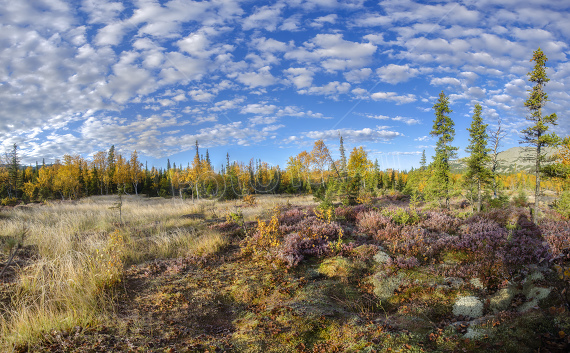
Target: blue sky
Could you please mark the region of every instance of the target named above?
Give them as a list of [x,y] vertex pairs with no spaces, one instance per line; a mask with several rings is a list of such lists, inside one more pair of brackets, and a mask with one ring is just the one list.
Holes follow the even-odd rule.
[[531,52],[540,46],[548,58],[549,98],[545,113],[556,112],[559,117],[558,134],[567,135],[570,127],[570,65],[567,58],[570,29],[570,3],[566,1],[483,0],[441,1],[290,0],[269,2],[228,0],[114,1],[2,0],[0,8],[0,142],[5,151],[17,142],[24,164],[45,158],[47,163],[68,153],[88,156],[113,145],[126,156],[136,149],[148,165],[166,166],[166,159],[184,165],[193,158],[195,140],[208,150],[216,167],[224,163],[228,151],[232,160],[248,161],[256,157],[283,168],[288,157],[311,148],[315,140],[324,139],[334,156],[338,158],[338,134],[343,134],[346,149],[363,145],[371,159],[378,159],[382,168],[408,169],[418,165],[422,149],[431,157],[435,140],[429,136],[434,116],[432,107],[442,89],[450,98],[460,156],[464,156],[473,105],[480,102],[486,122],[493,127],[500,116],[509,134],[503,141],[503,150],[518,145],[519,131],[526,127],[524,101],[530,88],[525,74],[532,69]]

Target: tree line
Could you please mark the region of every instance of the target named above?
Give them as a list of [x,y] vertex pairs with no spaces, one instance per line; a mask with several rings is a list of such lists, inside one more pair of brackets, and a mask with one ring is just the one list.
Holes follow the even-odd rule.
[[[546,57],[539,47],[531,59],[535,64],[533,71],[528,73],[529,79],[534,85],[525,104],[530,113],[527,119],[532,125],[522,131],[521,143],[534,147],[535,174],[498,175],[497,171],[499,146],[505,133],[499,119],[496,130],[490,131],[482,118],[482,107],[477,103],[473,108],[472,122],[469,129],[467,169],[463,175],[452,173],[450,163],[457,155],[458,148],[453,145],[455,134],[454,123],[450,116],[449,99],[442,90],[433,108],[435,115],[431,135],[437,139],[433,160],[428,165],[424,149],[419,168],[408,172],[389,169],[381,171],[378,160],[372,161],[363,147],[354,147],[347,158],[342,136],[339,136],[339,159],[334,159],[323,140],[315,141],[313,149],[290,157],[284,170],[253,158],[249,163],[230,161],[230,156],[226,154],[226,163],[215,170],[211,163],[208,149],[203,156],[196,140],[194,159],[185,166],[168,163],[166,168],[149,167],[141,162],[136,149],[127,157],[117,152],[112,145],[108,151],[98,151],[90,161],[78,155],[66,155],[51,165],[39,164],[21,169],[17,145],[7,154],[0,170],[0,194],[5,204],[22,199],[26,201],[46,200],[52,198],[72,199],[87,196],[120,193],[144,194],[150,196],[231,199],[254,193],[310,193],[323,202],[330,203],[335,197],[347,204],[353,204],[387,190],[403,192],[416,199],[434,203],[448,209],[452,198],[460,195],[469,201],[480,212],[484,199],[501,200],[501,190],[522,186],[535,189],[534,216],[537,212],[541,188],[547,187],[561,192],[568,178],[568,166],[570,162],[570,140],[565,138],[557,163],[544,166],[546,147],[558,145],[562,140],[553,133],[547,134],[549,126],[556,124],[556,113],[543,117],[542,110],[548,99],[543,87],[549,81],[545,69]],[[540,178],[544,175],[548,176],[547,181]]]

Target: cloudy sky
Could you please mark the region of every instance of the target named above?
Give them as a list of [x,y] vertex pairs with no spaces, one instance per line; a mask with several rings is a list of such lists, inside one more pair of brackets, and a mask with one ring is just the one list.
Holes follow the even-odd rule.
[[209,150],[212,161],[220,167],[229,151],[231,160],[258,158],[284,167],[287,157],[312,148],[314,141],[323,138],[338,158],[338,133],[344,137],[346,149],[361,145],[385,168],[407,168],[418,165],[422,149],[431,157],[435,140],[429,136],[434,116],[432,106],[442,89],[450,98],[457,133],[455,143],[464,157],[473,105],[480,102],[486,121],[493,126],[499,117],[509,132],[502,149],[520,145],[518,132],[526,126],[524,104],[529,86],[526,75],[531,69],[531,52],[540,46],[548,57],[549,97],[546,113],[556,112],[560,118],[556,131],[565,136],[570,130],[570,65],[567,60],[570,31],[570,2],[563,0],[484,0],[438,1],[291,0],[270,2],[230,0],[114,1],[0,0],[0,142],[5,151],[17,142],[24,163],[56,159],[67,153],[86,156],[114,145],[125,155],[136,149],[149,164],[164,166],[167,158],[183,166],[193,158],[195,141]]

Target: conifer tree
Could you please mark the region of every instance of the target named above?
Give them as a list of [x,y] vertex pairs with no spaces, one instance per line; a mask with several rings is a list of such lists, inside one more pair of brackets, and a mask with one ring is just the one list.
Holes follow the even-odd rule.
[[18,148],[16,143],[14,143],[12,152],[8,155],[9,164],[8,168],[9,186],[10,190],[14,192],[14,197],[17,198],[18,196],[17,192],[22,183],[21,175],[20,170],[20,159],[17,152]]
[[107,157],[108,175],[108,181],[107,186],[106,184],[107,190],[106,191],[108,195],[109,189],[109,185],[111,188],[111,193],[113,187],[111,183],[114,179],[115,171],[115,161],[116,163],[115,148],[113,144],[109,149]]
[[531,113],[526,119],[533,124],[533,125],[522,131],[523,135],[520,144],[526,144],[535,148],[536,152],[531,158],[535,163],[535,173],[536,179],[534,208],[532,216],[532,219],[536,224],[538,213],[540,190],[541,163],[545,158],[545,152],[542,147],[550,147],[555,146],[559,143],[560,139],[555,133],[547,134],[549,125],[556,125],[557,117],[555,113],[543,117],[542,109],[548,100],[548,96],[544,89],[545,84],[551,80],[547,77],[545,69],[547,58],[539,47],[533,54],[531,61],[535,62],[533,70],[527,74],[529,77],[529,81],[535,83],[525,104]]
[[488,184],[492,177],[491,171],[486,166],[492,160],[488,154],[490,150],[487,146],[487,140],[488,136],[486,131],[488,124],[483,124],[483,120],[481,114],[482,109],[480,105],[476,103],[474,110],[471,126],[467,129],[470,134],[469,144],[465,151],[471,153],[467,160],[467,170],[465,177],[468,183],[476,183],[477,189],[477,211],[481,212],[481,193],[482,187],[486,184]]
[[425,170],[426,168],[427,163],[426,159],[425,148],[422,153],[421,159],[420,162],[421,170]]
[[340,145],[339,149],[340,153],[340,158],[341,172],[343,177],[346,178],[347,170],[347,160],[344,147],[343,140],[342,136],[340,136]]
[[452,119],[447,115],[453,111],[448,107],[449,100],[442,90],[439,96],[437,103],[433,106],[436,116],[432,130],[430,134],[435,137],[439,138],[436,144],[433,166],[433,171],[430,178],[429,185],[429,190],[430,198],[440,200],[445,198],[445,207],[449,209],[451,179],[450,181],[450,160],[456,156],[457,147],[450,146],[455,137],[454,123]]

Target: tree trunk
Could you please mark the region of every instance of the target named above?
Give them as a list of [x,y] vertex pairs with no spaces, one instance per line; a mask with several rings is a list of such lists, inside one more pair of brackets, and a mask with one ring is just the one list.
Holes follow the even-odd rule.
[[478,180],[478,185],[477,183],[478,189],[478,197],[477,212],[481,212],[481,182],[482,181]]
[[[541,148],[540,144],[537,145],[536,166],[535,175],[536,177],[535,194],[534,211],[532,215],[532,222],[536,224],[538,219],[539,198],[540,192],[540,158]],[[540,133],[539,135],[537,140],[541,139],[540,138]]]

